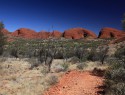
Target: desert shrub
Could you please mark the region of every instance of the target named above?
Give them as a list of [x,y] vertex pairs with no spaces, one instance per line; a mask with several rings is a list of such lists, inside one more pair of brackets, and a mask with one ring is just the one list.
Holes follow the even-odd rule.
[[30,69],[32,69],[39,66],[40,64],[39,60],[36,58],[28,58],[28,60],[26,60],[30,63],[28,64],[32,64],[31,65]]
[[125,83],[115,83],[110,81],[106,83],[111,86],[109,87],[111,88],[106,88],[107,90],[106,91],[106,95],[125,95]]
[[71,62],[73,64],[80,62],[80,59],[78,57],[74,56],[70,58],[69,57],[68,62]]
[[2,32],[2,29],[4,29],[4,25],[3,22],[0,22],[0,56],[2,54],[4,49],[4,45],[6,44],[6,38]]
[[110,63],[110,68],[106,71],[105,76],[106,79],[105,84],[107,88],[106,89],[106,95],[125,95],[125,83],[124,79],[125,81],[125,75],[124,77],[125,73],[125,69],[124,58],[124,50],[125,52],[124,48],[120,48],[122,49],[117,50],[115,54],[115,59],[117,60],[113,61],[110,61],[113,63]]
[[75,56],[79,58],[81,62],[83,62],[87,61],[88,56],[89,52],[86,48],[87,47],[76,47],[75,54]]
[[45,67],[44,66],[41,70],[41,72],[44,76],[45,75],[48,73],[48,69]]
[[83,70],[86,66],[86,64],[84,63],[79,63],[77,66],[78,69]]
[[87,56],[87,60],[94,61],[98,61],[99,59],[98,55],[99,53],[98,51],[97,53],[95,46],[94,49],[93,47],[89,53],[88,58]]
[[[113,70],[106,72],[105,76],[106,80],[105,82],[106,88],[106,95],[125,95],[125,91],[124,93],[125,87],[125,81],[124,83],[125,77],[124,78],[125,73],[125,69],[121,68],[120,68],[116,70]],[[122,82],[122,86],[121,84]]]
[[47,67],[48,65],[48,70],[50,73],[51,69],[51,65],[54,58],[57,52],[57,46],[53,43],[55,42],[48,41],[48,42],[45,47],[44,45],[40,50],[39,53],[39,57],[38,57],[40,60],[42,64],[44,62]]
[[63,67],[63,71],[67,71],[69,67],[69,64],[68,63],[64,63],[60,65]]
[[62,52],[59,50],[58,50],[54,58],[57,59],[63,59],[63,52]]
[[53,85],[57,83],[58,81],[58,77],[57,76],[51,75],[47,81],[48,85]]
[[99,68],[95,67],[92,72],[93,75],[102,77],[103,75],[104,77],[105,72],[106,71]]
[[93,61],[99,61],[103,64],[108,55],[107,56],[108,48],[109,47],[98,47],[98,49],[97,51],[95,47],[90,50],[92,51],[90,51],[87,59]]
[[18,53],[17,49],[14,49],[14,48],[10,51],[10,55],[15,57],[18,58]]
[[125,69],[121,67],[122,68],[111,70],[109,73],[108,71],[105,77],[108,79],[112,80],[116,82],[123,82],[125,79],[125,75],[124,77],[125,73]]
[[115,56],[118,60],[124,63],[125,63],[125,47],[121,48],[120,49],[116,51]]

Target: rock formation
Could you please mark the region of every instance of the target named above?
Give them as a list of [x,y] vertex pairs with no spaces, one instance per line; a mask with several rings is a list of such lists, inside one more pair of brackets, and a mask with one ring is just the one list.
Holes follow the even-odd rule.
[[71,28],[73,29],[65,30],[63,36],[65,37],[63,38],[71,39],[75,39],[88,38],[96,38],[97,37],[96,34],[91,31],[87,30],[83,28]]
[[21,28],[17,30],[12,33],[11,36],[20,37],[30,39],[36,38],[37,34],[34,30],[29,29],[25,28]]
[[105,27],[107,28],[102,28],[99,34],[98,38],[117,38],[124,37],[125,36],[125,32],[112,28],[109,28]]
[[6,29],[2,29],[2,33],[5,35],[7,35],[11,33]]
[[61,38],[63,33],[60,32],[56,30],[50,33],[51,38],[52,37],[57,38]]
[[50,32],[42,31],[37,33],[37,37],[35,38],[42,39],[48,39],[50,36]]
[[[59,38],[63,37],[69,39],[77,39],[86,38],[90,39],[93,38],[97,38],[96,34],[93,32],[89,30],[82,28],[72,28],[64,31],[63,33],[56,30],[52,32],[43,31],[37,32],[36,32],[33,30],[26,28],[21,28],[13,32],[9,32],[7,29],[3,29],[2,31],[4,35],[8,35],[7,36],[12,38],[13,37],[20,37],[28,39],[42,39],[55,38]],[[125,32],[123,32],[123,31],[112,28],[109,28],[105,27],[107,28],[102,28],[99,34],[98,38],[104,38],[102,39],[111,38],[116,38],[116,39],[120,38],[124,39],[121,37],[125,37]]]

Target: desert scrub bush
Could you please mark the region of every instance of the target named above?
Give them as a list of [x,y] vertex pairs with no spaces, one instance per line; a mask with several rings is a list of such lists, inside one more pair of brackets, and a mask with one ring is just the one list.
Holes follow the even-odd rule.
[[[110,49],[108,47],[98,47],[98,48],[97,47],[93,47],[90,52],[89,51],[88,60],[91,60],[91,61],[100,61],[103,64],[105,60],[109,56],[107,54],[108,53],[108,49]],[[96,48],[97,48],[97,49]],[[97,50],[98,49],[98,50]]]
[[74,56],[70,58],[69,57],[68,62],[71,62],[69,63],[74,64],[80,62],[80,59],[78,57]]
[[48,73],[48,69],[45,67],[44,66],[41,70],[41,72],[44,76],[45,75]]
[[116,61],[112,61],[112,63],[111,63],[109,68],[106,72],[105,74],[106,82],[105,80],[106,90],[106,95],[125,95],[125,80],[124,82],[125,78],[125,68],[124,57],[125,49],[123,48],[121,49],[120,49],[117,51],[116,51],[115,55]]
[[49,76],[49,77],[46,81],[48,85],[53,85],[57,83],[58,81],[58,77],[54,75],[53,75]]
[[83,70],[87,65],[84,63],[79,63],[77,66],[77,67],[79,70]]
[[64,63],[60,65],[63,67],[63,71],[67,71],[69,68],[69,64],[68,63]]
[[87,60],[93,61],[97,61],[99,59],[97,57],[98,53],[96,52],[96,48],[92,48],[90,52],[89,53],[88,58],[87,56]]
[[114,56],[119,60],[124,63],[125,63],[125,47],[122,47],[124,48],[119,48],[121,49],[117,50]]
[[111,81],[108,81],[107,84],[110,85],[109,88],[106,88],[106,95],[125,95],[125,83],[115,83]]
[[87,47],[76,47],[75,50],[75,56],[79,58],[80,60],[80,62],[84,62],[88,60],[87,59],[89,52],[86,48]]
[[116,82],[124,82],[125,78],[124,74],[125,76],[125,69],[121,67],[119,69],[115,69],[110,71],[106,73],[105,78],[111,80],[115,81]]
[[105,79],[106,90],[105,88],[106,94],[107,95],[125,95],[125,80],[124,82],[125,78],[125,69],[122,67],[119,68],[111,70],[113,69],[111,69],[106,72],[105,75],[106,81]]
[[17,49],[14,49],[14,48],[10,51],[10,55],[14,57],[18,58],[18,53]]
[[0,55],[2,55],[4,48],[5,43],[6,45],[6,38],[3,33],[2,30],[4,29],[4,25],[3,22],[0,22]]
[[57,51],[57,46],[53,43],[55,42],[51,42],[51,40],[48,40],[48,44],[47,42],[46,46],[42,47],[39,52],[39,57],[38,58],[40,59],[41,63],[43,63],[43,61],[48,68],[49,73],[51,70],[51,65],[53,61],[53,59],[54,59],[56,54],[58,50]]

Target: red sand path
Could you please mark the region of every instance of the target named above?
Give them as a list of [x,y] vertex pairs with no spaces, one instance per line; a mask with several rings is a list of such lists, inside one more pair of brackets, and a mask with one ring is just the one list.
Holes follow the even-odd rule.
[[89,72],[88,72],[73,71],[66,73],[59,81],[59,83],[58,83],[50,88],[51,89],[47,89],[49,90],[45,92],[44,95],[102,95],[96,92],[101,91],[104,89],[99,89],[98,87],[103,85],[103,81],[104,79],[102,77],[94,76]]

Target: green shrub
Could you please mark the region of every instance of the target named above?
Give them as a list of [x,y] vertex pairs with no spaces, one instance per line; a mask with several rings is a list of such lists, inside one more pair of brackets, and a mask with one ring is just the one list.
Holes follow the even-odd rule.
[[69,64],[68,63],[64,63],[62,64],[63,70],[63,71],[67,71],[69,67]]
[[47,79],[47,83],[50,85],[53,85],[57,83],[58,81],[58,77],[53,75],[51,76],[50,76],[48,80]]
[[124,63],[125,63],[125,47],[118,49],[115,54],[115,57],[120,61]]
[[3,54],[4,46],[6,43],[6,38],[3,33],[2,30],[4,29],[4,25],[3,22],[0,22],[0,55],[2,55]]
[[113,83],[112,85],[110,81],[110,86],[111,84],[110,88],[106,88],[109,90],[106,92],[106,95],[125,95],[125,83]]
[[124,77],[125,73],[125,69],[121,67],[122,68],[111,70],[106,72],[105,78],[109,80],[112,80],[116,82],[123,82],[125,79],[125,75]]
[[77,66],[78,69],[83,70],[86,66],[86,64],[84,63],[79,63]]
[[115,60],[110,62],[113,62],[110,64],[110,68],[106,71],[105,75],[106,81],[105,80],[106,90],[106,95],[125,95],[125,63],[124,59],[125,61],[124,57],[125,53],[125,48],[120,48],[122,49],[117,50],[115,54]]

